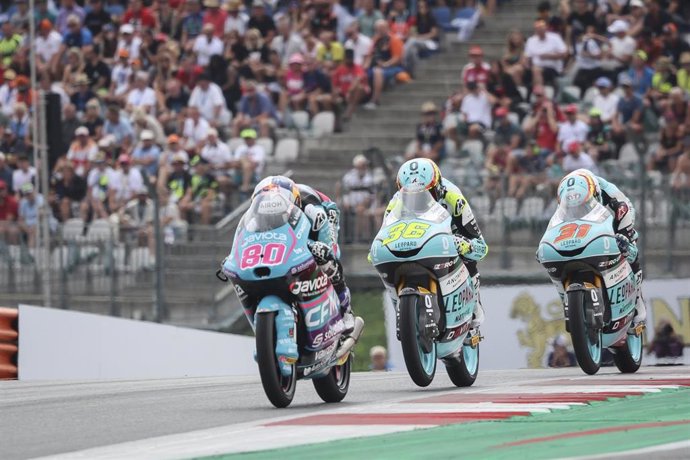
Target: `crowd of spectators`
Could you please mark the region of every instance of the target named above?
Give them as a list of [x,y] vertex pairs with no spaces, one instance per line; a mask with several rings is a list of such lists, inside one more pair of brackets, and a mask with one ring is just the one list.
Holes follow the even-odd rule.
[[[249,193],[272,155],[261,138],[276,138],[278,128],[288,125],[290,112],[306,110],[311,117],[323,109],[336,112],[339,125],[346,123],[360,105],[373,110],[381,103],[381,94],[388,83],[409,81],[413,77],[416,60],[437,50],[440,33],[427,1],[318,0],[36,0],[36,11],[28,11],[27,0],[17,0],[0,4],[0,218],[0,240],[32,241],[30,202],[48,200],[55,222],[79,218],[86,224],[100,218],[124,228],[132,228],[151,245],[152,199],[161,200],[161,218],[175,233],[189,223],[208,224]],[[49,194],[32,198],[40,184],[33,155],[33,118],[39,89],[58,96],[61,108],[61,134],[48,139],[55,154],[51,158]],[[31,51],[35,52],[38,89],[30,85]],[[29,39],[31,21],[35,25],[36,39]]]
[[[618,168],[622,147],[643,135],[658,135],[658,144],[645,159],[647,170],[671,176],[672,187],[677,190],[690,190],[690,17],[690,3],[676,0],[556,0],[541,2],[536,10],[532,36],[525,37],[519,30],[509,31],[504,54],[489,61],[480,46],[470,46],[458,91],[450,96],[441,110],[431,102],[423,105],[414,145],[407,152],[408,157],[429,157],[442,163],[457,157],[468,140],[481,142],[480,157],[485,190],[494,199],[502,195],[518,198],[518,204],[526,195],[541,191],[547,196],[553,196],[553,187],[564,174],[581,167],[603,174],[605,166]],[[498,186],[502,178],[507,178],[506,187]]]

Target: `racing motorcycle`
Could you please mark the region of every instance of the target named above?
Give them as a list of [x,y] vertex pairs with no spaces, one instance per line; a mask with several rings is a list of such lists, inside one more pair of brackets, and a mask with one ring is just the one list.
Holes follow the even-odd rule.
[[405,362],[409,375],[418,386],[427,387],[434,378],[438,358],[443,361],[451,381],[458,386],[471,386],[478,374],[480,334],[478,330],[470,330],[470,323],[477,298],[477,293],[468,271],[457,252],[451,229],[451,216],[426,190],[414,191],[402,190],[394,207],[385,218],[370,250],[370,258],[394,301],[396,312],[397,337],[401,342]]
[[243,217],[235,234],[231,253],[222,263],[216,275],[222,281],[230,281],[233,285],[256,337],[256,358],[264,391],[273,405],[280,408],[289,406],[293,399],[298,379],[311,379],[318,394],[324,402],[340,402],[346,395],[349,388],[353,348],[362,331],[364,323],[361,317],[356,317],[354,330],[346,337],[343,333],[345,326],[340,313],[339,300],[327,275],[319,268],[307,245],[312,224],[304,214],[281,189],[263,193],[255,198],[250,208]]
[[629,264],[618,249],[614,231],[612,214],[594,198],[582,204],[572,205],[578,199],[566,195],[561,201],[539,244],[537,259],[546,269],[564,304],[566,330],[570,333],[578,364],[585,373],[592,375],[598,372],[601,364],[602,349],[607,348],[613,352],[615,365],[622,373],[634,373],[641,366],[643,345],[643,324],[631,329],[638,293],[638,281]]

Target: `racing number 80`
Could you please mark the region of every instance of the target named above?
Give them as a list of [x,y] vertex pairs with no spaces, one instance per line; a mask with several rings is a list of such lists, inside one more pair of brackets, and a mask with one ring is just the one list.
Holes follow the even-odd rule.
[[410,223],[399,223],[390,228],[388,233],[388,237],[383,240],[381,244],[386,245],[401,238],[410,239],[414,239],[422,237],[430,226],[431,225],[419,222],[412,222]]

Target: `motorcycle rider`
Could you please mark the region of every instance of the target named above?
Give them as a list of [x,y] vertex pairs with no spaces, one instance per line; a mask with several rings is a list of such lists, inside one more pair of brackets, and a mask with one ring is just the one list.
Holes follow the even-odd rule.
[[[477,268],[477,262],[483,259],[488,253],[488,246],[485,242],[469,204],[458,187],[450,181],[442,177],[439,169],[435,162],[426,158],[417,158],[405,162],[400,168],[397,175],[396,183],[398,190],[410,189],[415,190],[422,188],[429,191],[434,199],[448,211],[452,218],[451,228],[454,236],[455,246],[473,281],[474,289],[479,294],[480,278]],[[478,294],[470,328],[478,328],[484,320],[484,311]],[[392,210],[399,199],[399,191],[391,200],[386,211],[386,215]]]
[[620,251],[630,265],[636,277],[638,291],[637,296],[636,314],[633,320],[633,327],[639,324],[644,324],[646,317],[646,307],[641,288],[642,278],[642,270],[640,264],[636,242],[638,238],[638,234],[634,227],[635,219],[635,212],[631,200],[617,187],[613,184],[585,169],[577,169],[564,177],[561,181],[558,188],[558,201],[568,193],[574,190],[588,190],[588,194],[609,210],[614,218],[614,230],[617,244]]
[[299,207],[311,222],[311,226],[308,246],[315,260],[321,269],[329,278],[339,298],[341,313],[345,327],[344,332],[349,334],[354,328],[354,316],[352,312],[350,291],[345,282],[343,268],[340,259],[340,249],[338,243],[340,212],[335,202],[324,194],[313,188],[304,184],[296,184],[293,180],[283,176],[269,176],[257,183],[252,196],[252,200],[261,193],[277,187],[287,190],[292,198],[293,204]]

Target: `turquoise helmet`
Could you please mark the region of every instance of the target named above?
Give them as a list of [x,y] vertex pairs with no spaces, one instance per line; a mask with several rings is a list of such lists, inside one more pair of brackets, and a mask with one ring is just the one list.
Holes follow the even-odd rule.
[[430,191],[433,197],[437,200],[442,197],[442,180],[441,173],[437,165],[432,160],[425,158],[419,158],[406,161],[400,168],[397,175],[396,181],[398,189],[412,189],[419,190],[420,188]]

